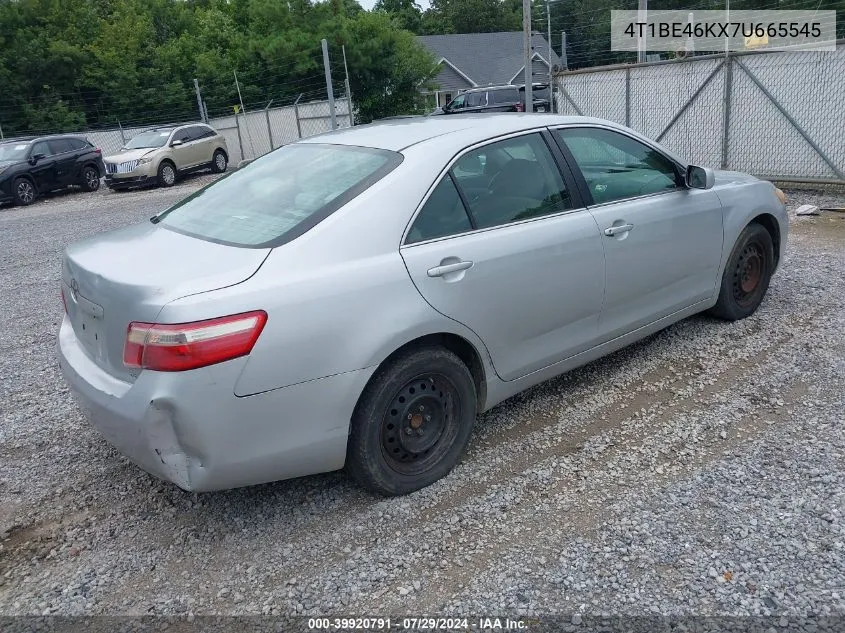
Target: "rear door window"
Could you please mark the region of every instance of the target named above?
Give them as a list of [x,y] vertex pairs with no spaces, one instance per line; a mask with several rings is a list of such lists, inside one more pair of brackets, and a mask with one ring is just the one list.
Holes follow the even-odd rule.
[[421,241],[443,237],[468,231],[473,228],[470,219],[458,193],[451,176],[447,174],[437,185],[417,216],[406,238],[406,244],[412,244]]
[[49,144],[53,154],[61,154],[74,151],[74,147],[70,139],[50,139]]
[[391,151],[349,146],[303,143],[289,145],[261,157],[248,165],[215,182],[156,217],[154,221],[172,230],[215,242],[237,246],[264,248],[276,246],[297,237],[358,195],[401,163],[402,155]]

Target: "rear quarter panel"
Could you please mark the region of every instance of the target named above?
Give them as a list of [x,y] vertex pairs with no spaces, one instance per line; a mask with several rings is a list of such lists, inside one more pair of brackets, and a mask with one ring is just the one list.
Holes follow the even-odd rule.
[[[234,388],[237,396],[250,395],[329,376],[376,366],[405,343],[429,334],[452,333],[467,339],[478,351],[488,376],[492,374],[486,349],[473,331],[433,310],[418,293],[399,253],[400,240],[413,212],[439,170],[439,160],[429,155],[417,161],[408,159],[384,179],[300,237],[273,250],[257,273],[243,284],[183,298],[166,305],[159,317],[160,322],[182,322],[258,309],[268,312],[268,321]],[[413,178],[401,177],[406,169],[416,171]]]

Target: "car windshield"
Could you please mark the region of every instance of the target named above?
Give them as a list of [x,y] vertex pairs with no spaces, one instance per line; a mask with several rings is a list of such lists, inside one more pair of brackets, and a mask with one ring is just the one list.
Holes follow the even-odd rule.
[[20,160],[25,159],[29,144],[25,143],[9,143],[5,144],[0,144],[0,161],[9,161]]
[[126,144],[125,149],[155,148],[164,146],[172,131],[168,130],[161,131],[151,130],[142,133],[134,137]]
[[300,235],[378,180],[401,162],[401,155],[390,151],[358,147],[304,143],[286,146],[268,154],[203,189],[155,218],[162,225],[182,233],[225,244],[250,247],[272,247]]

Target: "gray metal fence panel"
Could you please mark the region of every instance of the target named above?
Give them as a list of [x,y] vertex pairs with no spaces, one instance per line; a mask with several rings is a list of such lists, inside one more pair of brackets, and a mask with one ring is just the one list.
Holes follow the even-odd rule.
[[560,113],[600,117],[625,124],[658,141],[693,163],[738,170],[772,179],[845,182],[845,95],[845,43],[840,42],[835,52],[791,50],[692,57],[688,60],[593,68],[561,73],[555,78],[560,90],[556,98]]
[[[230,155],[230,164],[237,165],[242,159],[253,159],[281,146],[305,137],[331,131],[328,101],[316,101],[299,104],[296,108],[291,105],[248,112],[213,118],[208,121],[226,140]],[[137,134],[154,126],[134,126],[119,128],[93,130],[81,133],[102,150],[104,156],[118,153],[123,145]],[[335,100],[338,127],[348,127],[350,102],[345,98]],[[176,121],[177,124],[192,123],[196,121]],[[301,119],[297,123],[297,110]]]

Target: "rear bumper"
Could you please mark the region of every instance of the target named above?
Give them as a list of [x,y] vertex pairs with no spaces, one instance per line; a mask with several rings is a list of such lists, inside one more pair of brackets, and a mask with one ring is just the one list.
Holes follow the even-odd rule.
[[98,367],[80,345],[67,318],[59,332],[58,355],[62,372],[89,419],[107,440],[143,470],[192,492],[233,488],[340,469],[344,465],[349,423],[355,403],[373,369],[354,371],[246,397],[234,396],[233,387],[246,361],[245,357],[194,371],[171,373],[143,371],[134,383],[120,381]]
[[154,177],[146,175],[138,176],[118,176],[111,174],[107,174],[105,177],[105,182],[108,187],[114,189],[120,189],[141,186],[154,183],[158,180]]

